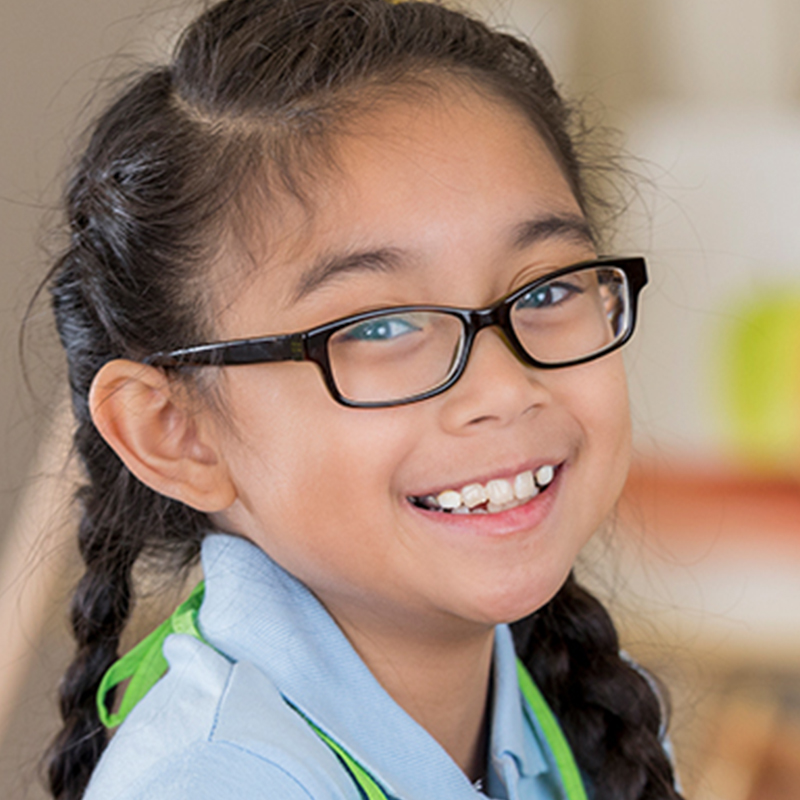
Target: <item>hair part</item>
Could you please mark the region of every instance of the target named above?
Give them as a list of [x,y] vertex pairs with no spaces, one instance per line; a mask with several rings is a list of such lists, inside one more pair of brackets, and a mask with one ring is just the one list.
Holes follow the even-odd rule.
[[[133,476],[98,433],[91,420],[88,398],[93,378],[106,361],[120,357],[135,359],[212,338],[215,294],[207,288],[220,258],[242,258],[251,243],[254,204],[273,212],[287,195],[304,203],[320,169],[336,169],[330,146],[337,133],[350,131],[353,117],[412,90],[419,97],[445,77],[463,81],[523,112],[547,144],[589,220],[598,204],[586,187],[586,169],[572,143],[573,118],[538,53],[527,44],[435,3],[376,0],[225,0],[207,9],[182,35],[170,65],[151,70],[131,83],[99,118],[68,185],[64,202],[70,242],[47,276],[58,333],[65,349],[77,428],[74,442],[87,478],[77,497],[83,511],[77,538],[86,569],[72,600],[71,619],[77,649],[59,690],[63,727],[49,751],[49,787],[56,800],[80,800],[108,739],[96,712],[95,695],[103,674],[117,658],[120,637],[136,599],[132,570],[140,558],[175,570],[196,562],[203,536],[212,526],[206,515],[152,491]],[[515,627],[520,651],[563,724],[577,760],[595,790],[595,800],[676,800],[669,764],[655,734],[660,718],[657,699],[638,673],[620,660],[614,628],[601,606],[570,580],[549,605]]]

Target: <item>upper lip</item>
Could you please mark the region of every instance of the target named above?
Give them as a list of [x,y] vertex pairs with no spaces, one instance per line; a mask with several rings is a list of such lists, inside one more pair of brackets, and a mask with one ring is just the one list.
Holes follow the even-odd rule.
[[451,482],[439,484],[434,488],[424,490],[420,492],[410,492],[405,496],[412,497],[436,496],[443,491],[450,489],[458,490],[470,484],[479,483],[485,486],[489,481],[497,479],[513,480],[516,475],[529,470],[534,473],[543,466],[550,465],[554,467],[559,467],[567,460],[563,457],[551,458],[539,458],[523,463],[520,467],[499,469],[483,475],[473,476],[466,479],[455,480]]

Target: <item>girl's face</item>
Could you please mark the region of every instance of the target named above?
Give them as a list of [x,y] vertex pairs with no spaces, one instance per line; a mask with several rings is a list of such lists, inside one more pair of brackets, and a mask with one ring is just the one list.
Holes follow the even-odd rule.
[[[578,367],[544,371],[522,365],[493,327],[478,334],[465,374],[454,387],[434,398],[406,406],[378,409],[349,409],[332,400],[314,363],[296,362],[227,368],[222,379],[233,426],[221,434],[223,453],[239,499],[218,517],[221,527],[247,536],[311,588],[345,629],[369,631],[369,626],[439,637],[521,618],[547,602],[562,584],[580,549],[605,518],[622,489],[629,460],[630,435],[625,374],[618,353]],[[269,256],[245,285],[223,298],[218,334],[227,339],[303,330],[346,315],[391,305],[420,304],[483,307],[539,275],[595,256],[592,245],[576,221],[582,214],[554,159],[529,122],[507,106],[471,91],[453,91],[424,104],[396,101],[360,121],[358,132],[338,143],[335,172],[316,188],[312,223],[299,211],[285,210]],[[412,499],[515,476],[550,464],[556,471],[550,487],[528,502],[500,513],[448,514],[418,507]],[[536,226],[546,218],[562,223]]]

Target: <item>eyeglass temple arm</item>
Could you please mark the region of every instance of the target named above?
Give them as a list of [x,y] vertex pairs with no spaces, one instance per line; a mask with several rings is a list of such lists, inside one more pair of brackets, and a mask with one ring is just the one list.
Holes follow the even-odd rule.
[[167,367],[213,365],[237,365],[294,360],[303,361],[306,356],[303,334],[292,334],[284,336],[266,337],[260,339],[235,341],[204,345],[167,352],[154,354],[145,359],[145,363],[154,366]]

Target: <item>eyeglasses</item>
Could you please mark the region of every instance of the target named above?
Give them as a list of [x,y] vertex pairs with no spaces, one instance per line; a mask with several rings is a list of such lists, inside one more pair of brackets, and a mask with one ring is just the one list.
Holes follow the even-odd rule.
[[385,308],[349,316],[302,332],[207,344],[153,354],[144,363],[162,367],[239,365],[293,360],[314,362],[320,367],[328,390],[336,401],[348,407],[376,408],[407,404],[430,398],[449,389],[464,373],[477,332],[494,325],[500,328],[509,347],[524,364],[541,369],[563,368],[589,362],[621,347],[634,332],[638,297],[648,278],[644,259],[606,257],[559,269],[526,284],[490,306],[479,310],[423,305]]

